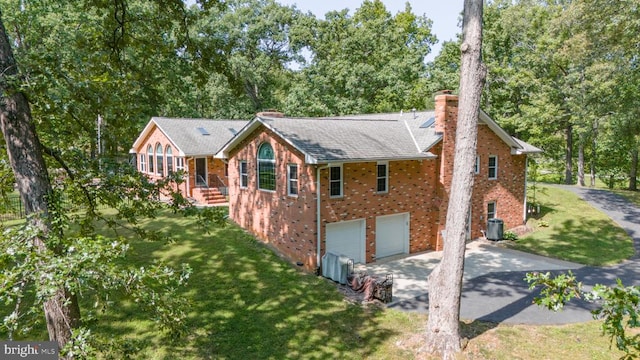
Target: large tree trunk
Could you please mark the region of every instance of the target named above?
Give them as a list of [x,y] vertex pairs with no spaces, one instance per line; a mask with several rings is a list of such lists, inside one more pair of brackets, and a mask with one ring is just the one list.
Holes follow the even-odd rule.
[[573,184],[572,178],[573,162],[573,126],[570,124],[568,124],[565,130],[566,136],[565,162],[565,184],[569,185]]
[[638,153],[638,149],[636,148],[632,150],[631,155],[631,161],[629,177],[629,190],[637,191],[637,181],[638,159],[639,155]]
[[431,353],[439,353],[444,358],[453,358],[461,348],[461,340],[459,329],[460,302],[464,261],[466,231],[473,186],[473,172],[476,154],[477,126],[482,87],[484,82],[486,71],[481,61],[482,27],[483,0],[465,0],[464,5],[462,56],[461,62],[460,90],[453,175],[446,220],[446,235],[444,239],[443,257],[428,278],[429,298],[429,316],[427,324],[425,350]]
[[[44,251],[47,247],[46,239],[51,230],[51,225],[48,215],[47,195],[51,194],[51,187],[41,147],[31,115],[30,108],[27,98],[16,86],[18,72],[6,31],[0,15],[0,67],[2,71],[0,78],[0,125],[6,144],[7,153],[15,176],[17,188],[24,204],[26,214],[35,215],[29,219],[40,229],[41,237],[34,239],[35,251]],[[54,297],[46,301],[44,309],[50,340],[55,341],[62,347],[71,339],[71,329],[79,323],[79,310],[76,298],[63,289],[59,289]]]
[[581,137],[580,142],[578,148],[578,185],[582,187],[586,186],[585,181],[585,173],[584,168],[585,170],[584,151],[584,143],[581,135]]

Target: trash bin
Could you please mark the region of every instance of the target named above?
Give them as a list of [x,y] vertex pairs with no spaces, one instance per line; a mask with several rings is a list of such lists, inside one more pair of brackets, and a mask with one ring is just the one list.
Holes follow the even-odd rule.
[[495,241],[503,239],[503,229],[504,225],[503,220],[497,218],[493,218],[488,220],[486,238],[489,240],[495,240]]

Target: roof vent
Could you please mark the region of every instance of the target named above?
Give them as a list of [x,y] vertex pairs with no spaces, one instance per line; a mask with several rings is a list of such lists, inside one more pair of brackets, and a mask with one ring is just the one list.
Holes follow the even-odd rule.
[[197,127],[197,130],[202,134],[200,135],[207,136],[211,134],[203,127]]
[[430,117],[427,121],[420,126],[420,128],[428,128],[432,127],[435,123],[435,117]]

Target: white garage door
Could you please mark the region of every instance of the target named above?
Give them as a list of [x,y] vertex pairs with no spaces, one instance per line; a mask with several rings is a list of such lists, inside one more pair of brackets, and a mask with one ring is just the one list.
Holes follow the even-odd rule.
[[364,220],[357,220],[334,223],[330,223],[326,225],[326,251],[339,255],[344,255],[350,258],[354,259],[354,263],[365,263],[365,241]]
[[380,258],[393,255],[409,252],[409,213],[403,213],[403,214],[380,216],[376,218],[376,258]]

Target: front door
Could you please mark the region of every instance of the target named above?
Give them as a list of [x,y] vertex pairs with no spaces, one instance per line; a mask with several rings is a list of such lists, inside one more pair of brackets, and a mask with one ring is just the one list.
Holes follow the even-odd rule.
[[201,187],[205,187],[208,185],[207,182],[207,163],[206,158],[196,158],[195,161],[196,186]]

